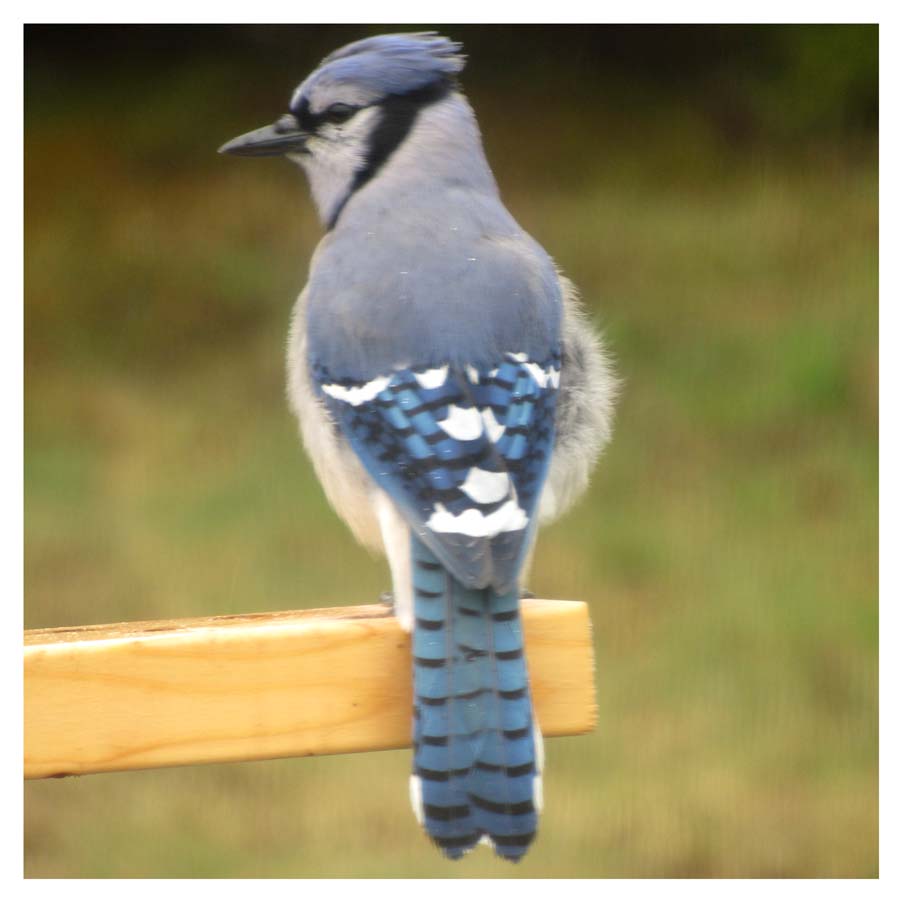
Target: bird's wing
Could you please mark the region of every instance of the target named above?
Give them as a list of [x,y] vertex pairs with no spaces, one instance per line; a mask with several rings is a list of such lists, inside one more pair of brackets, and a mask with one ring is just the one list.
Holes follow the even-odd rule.
[[337,425],[376,482],[392,497],[412,528],[456,578],[469,588],[492,586],[502,593],[514,585],[533,527],[533,518],[553,444],[555,406],[560,364],[557,350],[538,363],[521,353],[509,353],[493,367],[479,369],[469,365],[401,368],[363,381],[344,380],[319,363],[313,366],[313,377]]

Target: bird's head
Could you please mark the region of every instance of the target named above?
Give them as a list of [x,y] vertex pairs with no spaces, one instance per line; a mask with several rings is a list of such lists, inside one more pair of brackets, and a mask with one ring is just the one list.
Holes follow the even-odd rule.
[[407,138],[421,110],[449,96],[465,63],[460,44],[431,32],[377,36],[355,42],[331,53],[293,93],[288,111],[272,124],[241,135],[220,147],[220,153],[244,156],[287,156],[306,170],[323,221],[332,226],[349,197],[369,181]]

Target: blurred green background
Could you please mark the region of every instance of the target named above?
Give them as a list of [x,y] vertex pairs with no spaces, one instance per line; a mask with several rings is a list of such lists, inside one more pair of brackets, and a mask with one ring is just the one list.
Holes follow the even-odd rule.
[[[582,505],[540,538],[533,584],[537,595],[590,601],[596,639],[600,725],[594,736],[549,741],[543,831],[525,861],[515,868],[482,848],[459,864],[446,862],[426,842],[409,812],[406,751],[31,781],[25,791],[26,877],[867,876],[877,875],[878,313],[877,31],[876,27],[454,27],[439,30],[464,42],[471,59],[464,78],[507,206],[578,284],[616,359],[624,384],[611,446]],[[39,27],[26,27],[25,626],[35,627],[373,602],[390,585],[385,566],[358,549],[319,491],[284,400],[283,354],[290,309],[320,233],[301,173],[285,161],[236,161],[213,153],[225,139],[276,118],[296,85],[325,53],[345,42],[400,26]]]

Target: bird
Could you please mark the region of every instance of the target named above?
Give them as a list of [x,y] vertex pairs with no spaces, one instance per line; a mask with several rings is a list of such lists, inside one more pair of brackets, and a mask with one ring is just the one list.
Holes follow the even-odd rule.
[[325,233],[311,259],[307,283],[293,308],[287,353],[287,393],[310,459],[330,503],[364,547],[384,553],[390,565],[394,614],[411,637],[413,682],[413,758],[408,790],[417,819],[443,855],[456,860],[482,842],[511,863],[522,859],[536,835],[542,804],[543,743],[532,705],[519,604],[539,526],[564,513],[586,489],[596,460],[610,437],[617,382],[611,360],[573,285],[505,208],[485,153],[476,116],[459,83],[466,60],[461,43],[429,31],[366,37],[332,52],[293,92],[287,110],[274,122],[224,143],[220,153],[251,157],[284,156],[303,169]]

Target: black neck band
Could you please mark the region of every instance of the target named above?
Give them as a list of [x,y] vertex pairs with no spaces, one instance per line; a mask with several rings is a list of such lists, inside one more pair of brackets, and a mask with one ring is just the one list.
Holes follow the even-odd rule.
[[420,111],[426,107],[441,100],[449,95],[453,88],[450,81],[444,79],[406,94],[388,96],[379,106],[379,116],[369,138],[369,151],[361,168],[357,171],[347,194],[337,206],[327,225],[329,230],[333,228],[350,198],[374,177],[408,135]]

